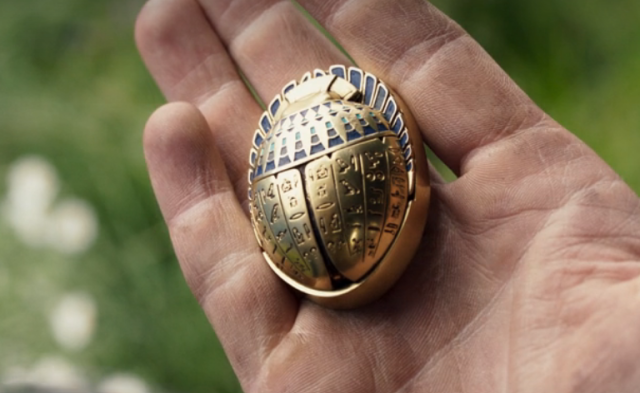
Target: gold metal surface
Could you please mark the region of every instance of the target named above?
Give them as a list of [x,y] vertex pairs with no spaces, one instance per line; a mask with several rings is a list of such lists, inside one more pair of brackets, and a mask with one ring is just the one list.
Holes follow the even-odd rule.
[[421,138],[413,120],[400,98],[372,75],[354,67],[348,68],[337,65],[326,71],[317,70],[304,76],[300,82],[292,81],[269,105],[254,136],[254,146],[251,151],[249,173],[251,209],[251,219],[259,245],[264,251],[265,260],[284,281],[316,302],[333,308],[351,308],[367,303],[382,295],[396,282],[417,249],[425,225],[429,201],[428,169]]

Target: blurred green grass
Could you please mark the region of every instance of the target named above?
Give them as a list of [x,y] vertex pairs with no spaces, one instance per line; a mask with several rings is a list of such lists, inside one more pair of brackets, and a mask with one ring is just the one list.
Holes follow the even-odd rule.
[[[148,115],[164,101],[138,57],[132,38],[133,21],[142,1],[27,0],[22,2],[0,2],[0,179],[4,179],[11,162],[27,153],[43,156],[57,168],[62,179],[62,195],[76,195],[91,202],[98,214],[101,234],[91,251],[73,258],[20,244],[8,229],[0,224],[0,274],[10,278],[0,281],[0,368],[32,362],[43,354],[61,352],[96,378],[113,371],[133,371],[165,391],[232,392],[240,389],[216,338],[182,279],[146,175],[141,145],[141,131]],[[546,111],[588,143],[638,192],[640,188],[640,109],[640,44],[640,3],[629,0],[614,3],[601,1],[588,3],[570,0],[559,3],[533,1],[491,0],[480,2],[469,0],[438,0],[433,2],[461,23]],[[46,313],[57,295],[69,290],[84,290],[96,297],[99,313],[97,335],[85,352],[67,353],[57,347],[46,327]],[[3,196],[7,189],[2,182],[0,192]]]

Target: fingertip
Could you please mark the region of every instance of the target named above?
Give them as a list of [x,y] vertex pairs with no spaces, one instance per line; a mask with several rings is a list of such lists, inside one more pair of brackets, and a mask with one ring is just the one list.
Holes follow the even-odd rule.
[[[215,181],[218,188],[229,187],[224,164],[216,153],[209,128],[201,112],[191,104],[180,102],[163,105],[151,115],[144,130],[143,143],[146,160],[152,184],[165,219],[169,221],[178,213],[205,193],[205,188]],[[209,179],[202,179],[205,174]]]
[[200,148],[208,143],[210,138],[209,128],[205,119],[201,112],[192,104],[184,102],[177,102],[163,105],[152,113],[145,126],[143,136],[143,146],[147,160],[152,160],[158,155],[166,157],[177,150],[175,149],[185,148],[191,151],[194,148]]

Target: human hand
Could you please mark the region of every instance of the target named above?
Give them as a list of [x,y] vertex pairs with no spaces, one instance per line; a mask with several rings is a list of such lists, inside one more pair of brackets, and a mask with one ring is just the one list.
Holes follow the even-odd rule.
[[256,243],[246,214],[247,156],[261,110],[234,68],[237,63],[263,100],[268,101],[289,81],[312,69],[351,63],[287,0],[150,0],[138,19],[136,38],[146,64],[170,102],[151,117],[145,131],[144,145],[152,182],[186,278],[217,333],[246,392],[637,392],[640,385],[640,206],[637,196],[591,149],[541,111],[463,30],[428,3],[417,0],[304,0],[300,2],[348,51],[358,65],[380,77],[404,99],[417,121],[425,141],[460,178],[447,184],[432,172],[432,205],[421,247],[402,279],[382,299],[368,306],[347,312],[329,310],[298,298],[269,270]]

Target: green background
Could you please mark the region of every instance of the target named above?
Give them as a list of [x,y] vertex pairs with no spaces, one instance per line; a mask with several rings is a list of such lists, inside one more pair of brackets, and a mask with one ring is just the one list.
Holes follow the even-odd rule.
[[[23,155],[37,154],[55,165],[62,182],[60,197],[74,195],[90,202],[99,217],[100,235],[90,251],[71,257],[47,250],[30,248],[20,242],[0,219],[0,274],[10,278],[0,281],[0,371],[14,365],[30,365],[45,354],[56,354],[79,366],[93,382],[114,371],[134,372],[161,391],[216,392],[239,392],[238,384],[213,333],[181,276],[147,178],[141,147],[141,132],[147,116],[164,101],[138,57],[133,41],[133,23],[142,1],[28,0],[0,2],[0,197],[6,194],[5,178],[10,164]],[[434,2],[466,28],[549,114],[588,143],[638,192],[640,184],[640,1],[618,1],[460,0],[439,0]],[[98,326],[92,343],[82,352],[66,352],[57,346],[47,326],[47,314],[57,296],[77,289],[94,295],[98,306]]]

